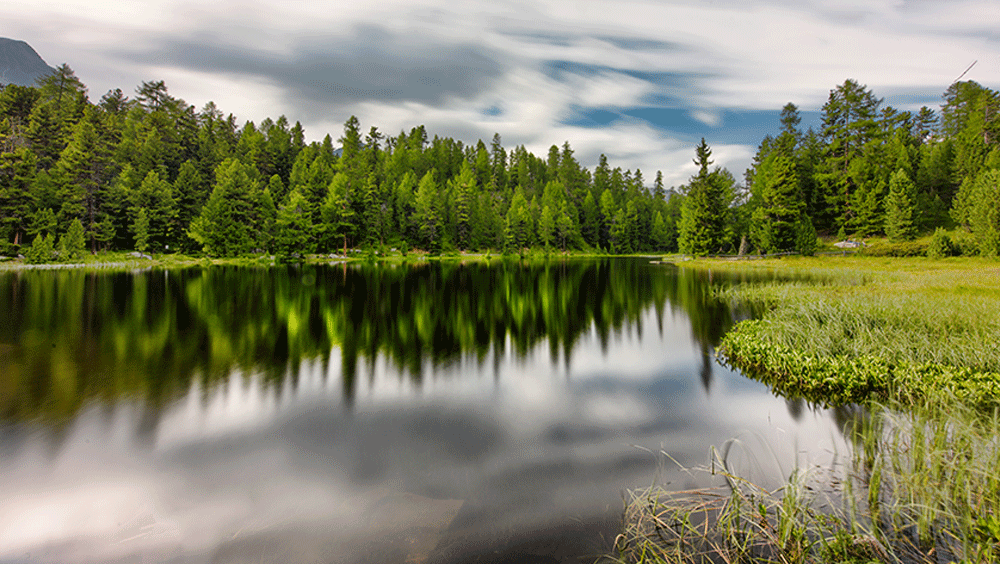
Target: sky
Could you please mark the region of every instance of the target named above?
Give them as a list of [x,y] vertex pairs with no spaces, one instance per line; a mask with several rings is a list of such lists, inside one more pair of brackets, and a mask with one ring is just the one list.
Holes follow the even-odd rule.
[[340,136],[348,116],[357,115],[365,132],[372,125],[388,136],[424,124],[430,135],[451,136],[468,144],[500,134],[505,148],[522,144],[539,156],[568,140],[581,164],[591,169],[603,152],[612,166],[641,170],[648,182],[661,169],[666,186],[682,185],[695,171],[694,146],[702,136],[712,148],[714,160],[741,178],[764,134],[777,133],[780,108],[789,101],[800,107],[804,126],[819,126],[821,108],[833,88],[852,77],[897,109],[939,108],[943,91],[975,62],[964,78],[994,89],[1000,86],[1000,3],[996,0],[874,0],[665,1],[651,0],[467,0],[297,1],[177,1],[35,0],[0,4],[0,36],[27,41],[52,67],[67,62],[89,89],[92,102],[114,87],[131,94],[143,81],[165,80],[170,93],[199,108],[210,100],[242,122],[283,115],[304,125],[308,141]]

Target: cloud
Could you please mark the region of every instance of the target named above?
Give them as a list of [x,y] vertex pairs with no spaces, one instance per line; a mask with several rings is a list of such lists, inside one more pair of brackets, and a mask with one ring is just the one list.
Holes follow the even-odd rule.
[[356,26],[348,36],[312,37],[293,46],[289,52],[281,53],[245,45],[232,45],[211,41],[195,41],[165,37],[139,50],[126,49],[122,53],[149,64],[168,65],[201,72],[261,79],[271,84],[296,101],[307,116],[313,116],[325,104],[346,104],[368,101],[414,102],[431,105],[439,105],[455,98],[471,98],[482,92],[503,70],[498,58],[483,47],[462,42],[417,39],[376,26]]
[[454,135],[468,144],[500,132],[507,147],[523,143],[533,150],[570,140],[583,164],[592,168],[600,151],[624,159],[613,165],[662,171],[683,180],[693,137],[728,147],[734,173],[745,168],[758,141],[768,131],[763,112],[775,112],[791,100],[803,111],[818,111],[832,88],[851,77],[866,85],[889,104],[906,109],[938,105],[941,92],[974,60],[980,61],[966,78],[991,86],[1000,80],[1000,57],[988,14],[996,11],[995,0],[961,0],[945,3],[922,0],[885,0],[840,2],[775,0],[750,4],[733,0],[711,2],[628,0],[613,3],[572,0],[473,0],[461,3],[430,0],[343,1],[334,8],[313,0],[281,5],[271,0],[207,3],[156,0],[135,4],[74,0],[40,0],[28,6],[0,7],[0,18],[17,38],[28,40],[51,65],[69,61],[96,97],[111,87],[128,89],[144,80],[166,80],[171,92],[199,106],[210,99],[242,120],[284,115],[303,122],[310,140],[337,133],[350,114],[389,133],[425,123],[432,134]]

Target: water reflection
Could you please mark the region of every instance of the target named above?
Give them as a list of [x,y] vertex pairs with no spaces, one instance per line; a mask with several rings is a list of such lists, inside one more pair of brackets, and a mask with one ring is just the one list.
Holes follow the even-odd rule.
[[332,349],[340,350],[340,374],[345,401],[352,401],[360,371],[369,371],[382,355],[400,375],[420,385],[427,369],[451,365],[470,355],[481,365],[489,358],[498,360],[508,353],[519,359],[545,340],[553,364],[569,362],[579,338],[593,329],[603,352],[628,329],[642,335],[642,313],[652,305],[661,336],[665,305],[681,310],[691,319],[694,339],[703,347],[705,387],[711,371],[708,352],[730,323],[728,309],[714,301],[698,273],[682,270],[651,276],[642,261],[604,261],[561,262],[425,263],[387,267],[368,265],[261,268],[229,267],[107,274],[72,271],[3,273],[0,281],[0,334],[0,415],[5,421],[68,419],[90,400],[112,402],[121,397],[142,398],[150,408],[148,417],[155,417],[156,409],[185,394],[196,380],[206,393],[237,370],[262,374],[262,385],[282,390],[287,379],[294,393],[300,373],[296,368],[305,358],[329,361]]
[[693,478],[662,466],[661,450],[685,466],[704,462],[710,447],[747,432],[774,446],[776,460],[797,459],[797,443],[818,451],[840,449],[837,415],[773,397],[766,388],[715,363],[711,350],[737,313],[713,299],[707,273],[654,265],[638,259],[541,262],[427,263],[392,266],[222,267],[112,274],[31,271],[0,274],[0,346],[0,498],[0,561],[32,553],[40,561],[302,562],[477,561],[479,555],[499,549],[588,557],[607,548],[619,519],[621,489],[647,485],[657,477],[685,488]]

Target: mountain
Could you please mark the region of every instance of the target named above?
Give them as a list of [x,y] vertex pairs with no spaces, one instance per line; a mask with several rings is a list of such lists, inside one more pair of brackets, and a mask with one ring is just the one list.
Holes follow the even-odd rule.
[[0,85],[7,84],[17,84],[23,86],[34,86],[37,78],[53,71],[29,44],[23,41],[16,40],[0,37]]

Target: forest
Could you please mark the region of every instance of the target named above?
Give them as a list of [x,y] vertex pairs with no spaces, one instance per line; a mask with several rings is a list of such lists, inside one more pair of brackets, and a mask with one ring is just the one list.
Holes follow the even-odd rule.
[[1000,243],[1000,94],[973,81],[955,82],[946,89],[939,112],[923,106],[918,113],[896,110],[854,79],[833,88],[822,110],[820,130],[801,131],[799,109],[790,102],[781,111],[780,134],[763,138],[752,164],[741,179],[714,164],[705,138],[692,151],[698,170],[684,186],[665,188],[660,171],[649,186],[642,172],[612,168],[603,154],[593,171],[579,164],[569,143],[551,146],[543,159],[520,146],[505,150],[499,136],[472,144],[428,134],[423,125],[390,137],[349,117],[339,138],[306,143],[303,127],[284,117],[240,124],[210,101],[200,110],[170,95],[164,81],[142,82],[130,99],[120,88],[106,93],[95,104],[70,66],[63,64],[32,87],[8,85],[0,89],[0,256],[24,255],[28,262],[75,261],[90,253],[118,250],[228,257],[267,255],[299,257],[314,253],[346,253],[349,248],[419,250],[428,252],[487,251],[522,253],[527,249],[613,253],[676,252],[698,255],[816,251],[817,233],[840,238],[884,236],[897,243],[931,233],[944,254],[998,255]]

